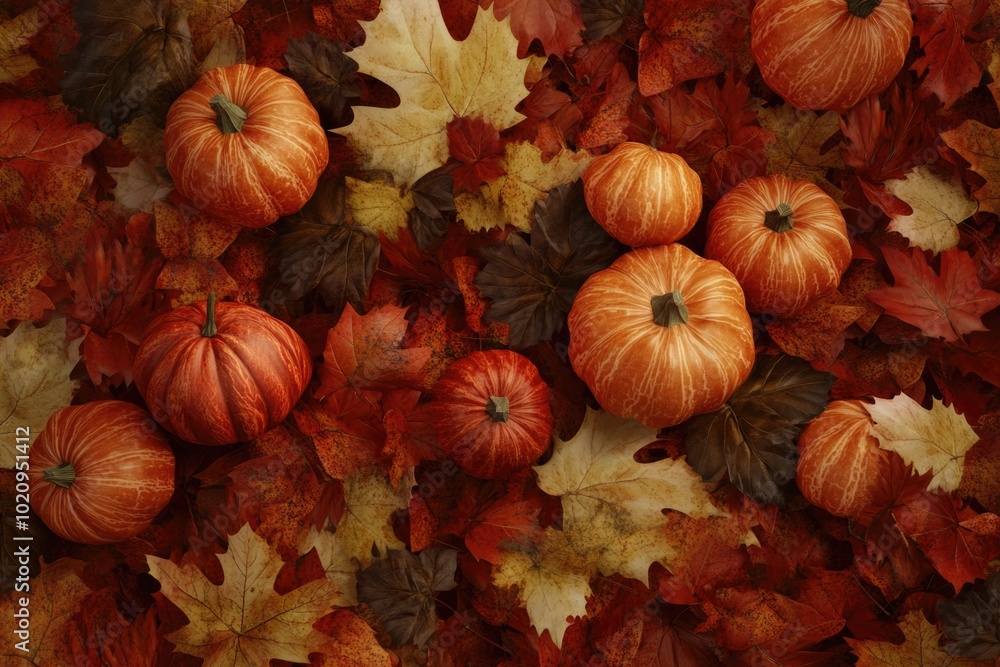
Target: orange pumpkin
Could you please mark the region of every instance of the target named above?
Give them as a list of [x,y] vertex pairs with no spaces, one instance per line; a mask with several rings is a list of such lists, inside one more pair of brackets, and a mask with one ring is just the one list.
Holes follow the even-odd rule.
[[838,400],[830,403],[822,413],[807,424],[798,437],[799,455],[796,473],[797,485],[807,501],[836,516],[845,517],[857,516],[866,506],[885,462],[885,452],[879,448],[878,440],[869,432],[873,421],[859,400]]
[[782,317],[798,313],[820,296],[835,289],[853,257],[844,218],[836,202],[811,181],[790,179],[778,174],[744,180],[720,199],[709,215],[705,256],[723,263],[738,279],[745,293],[750,312],[767,312]]
[[699,177],[680,156],[656,150],[649,145],[632,142],[625,142],[617,146],[609,153],[596,158],[583,173],[584,195],[588,208],[595,219],[612,237],[632,247],[667,244],[679,239],[689,232],[699,217],[702,206],[702,185]]
[[173,103],[167,115],[164,138],[167,168],[178,191],[207,213],[233,223],[255,228],[267,226],[282,216],[298,211],[312,195],[329,156],[328,142],[317,113],[295,81],[270,69],[242,64],[209,70]]
[[739,283],[723,265],[700,257],[683,245],[674,244],[633,250],[621,256],[609,267],[590,276],[575,297],[568,319],[570,338],[568,354],[575,372],[582,378],[605,410],[654,428],[673,425],[722,405],[748,377],[754,363],[755,351],[751,324]]
[[913,27],[909,4],[905,0],[758,0],[751,15],[751,49],[765,82],[788,102],[799,109],[831,109],[841,114],[867,96],[883,91],[902,68],[909,46]]

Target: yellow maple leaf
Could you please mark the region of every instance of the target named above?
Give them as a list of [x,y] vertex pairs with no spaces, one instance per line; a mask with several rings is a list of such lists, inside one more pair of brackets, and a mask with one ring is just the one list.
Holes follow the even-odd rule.
[[18,80],[39,67],[38,63],[28,54],[21,53],[31,40],[42,28],[47,23],[40,7],[32,7],[16,17],[0,22],[0,84],[10,83]]
[[389,84],[399,94],[400,104],[394,108],[355,107],[352,125],[338,129],[361,154],[366,168],[387,170],[394,174],[396,182],[411,185],[420,177],[444,163],[448,157],[447,125],[453,118],[480,114],[499,131],[518,123],[524,116],[514,109],[527,92],[524,82],[530,59],[517,60],[518,41],[511,32],[509,17],[499,22],[489,11],[480,8],[471,31],[465,41],[457,42],[451,38],[436,0],[383,0],[380,13],[375,20],[361,23],[366,35],[365,43],[349,54],[359,64],[359,71]]
[[[396,490],[388,477],[376,468],[367,468],[356,473],[344,481],[344,514],[337,526],[336,533],[344,551],[340,559],[356,559],[363,568],[373,563],[372,548],[373,544],[383,554],[389,549],[404,549],[405,545],[395,536],[392,525],[392,516],[396,510],[407,508],[411,483],[400,484],[400,490]],[[413,482],[413,473],[411,468],[407,478],[409,482]]]
[[937,644],[941,634],[933,625],[929,623],[919,610],[913,610],[900,620],[899,626],[907,640],[902,644],[895,644],[887,642],[855,640],[849,637],[845,638],[858,658],[857,667],[983,667],[988,663],[949,655]]
[[506,145],[504,157],[498,163],[507,174],[485,184],[476,193],[462,192],[454,198],[458,217],[470,231],[480,231],[509,224],[523,231],[530,231],[532,223],[535,202],[544,198],[549,190],[579,178],[593,157],[589,152],[565,149],[546,162],[542,158],[542,151],[530,143],[522,142],[512,142]]
[[884,184],[886,191],[910,205],[914,212],[909,215],[894,215],[887,229],[898,232],[910,241],[910,245],[936,253],[957,247],[960,239],[958,225],[978,210],[977,203],[967,196],[961,183],[956,179],[943,176],[928,167],[918,166],[904,178],[887,180]]
[[928,489],[950,492],[958,488],[963,474],[965,453],[980,439],[966,419],[951,406],[945,406],[941,400],[934,399],[930,410],[925,409],[904,392],[891,399],[876,398],[874,405],[864,404],[874,422],[871,433],[877,437],[881,448],[898,452],[907,464],[911,464],[920,473],[934,471]]
[[400,227],[406,227],[409,213],[414,208],[414,198],[411,190],[398,188],[386,179],[373,178],[370,182],[346,176],[346,202],[355,223],[369,228],[376,232],[380,232],[391,240],[397,240]]
[[272,548],[246,524],[230,538],[227,552],[218,556],[224,573],[223,583],[216,587],[192,562],[179,566],[168,559],[147,556],[150,574],[161,583],[161,592],[185,613],[190,623],[166,636],[179,651],[203,658],[203,666],[257,667],[275,659],[309,663],[308,653],[320,651],[328,639],[313,628],[313,624],[329,612],[341,597],[335,585],[327,580],[311,581],[281,596],[274,591],[274,581],[284,564],[277,552]]
[[561,497],[563,513],[562,531],[548,528],[534,552],[504,551],[493,581],[500,586],[517,586],[533,625],[541,633],[547,629],[558,647],[571,617],[584,614],[591,576],[619,574],[648,583],[648,568],[657,560],[669,568],[671,558],[678,552],[667,531],[669,522],[661,510],[671,508],[694,517],[724,516],[712,503],[705,484],[683,459],[667,459],[642,465],[634,460],[635,452],[656,439],[657,431],[601,411],[588,410],[578,433],[569,441],[555,440],[553,455],[545,465],[535,467],[539,488],[550,495]]
[[32,444],[53,412],[69,404],[80,382],[69,378],[80,357],[79,349],[82,337],[70,342],[66,338],[66,320],[54,319],[44,327],[36,328],[29,322],[22,322],[8,337],[0,339],[0,439],[10,445],[0,448],[0,468],[14,468],[17,451],[13,445],[16,437],[23,435],[19,428],[28,428],[30,442]]
[[338,606],[353,606],[357,604],[357,588],[356,573],[358,569],[358,564],[348,552],[347,545],[343,536],[326,530],[317,531],[313,526],[308,533],[303,533],[299,543],[299,553],[307,553],[315,547],[328,580],[335,583],[340,593],[340,600],[334,604]]

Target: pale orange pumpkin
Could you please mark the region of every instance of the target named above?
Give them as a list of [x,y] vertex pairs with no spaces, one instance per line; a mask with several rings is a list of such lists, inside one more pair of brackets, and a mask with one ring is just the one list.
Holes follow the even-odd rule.
[[269,225],[282,216],[298,211],[312,195],[329,158],[328,142],[317,113],[296,81],[270,69],[243,64],[211,69],[173,103],[167,116],[163,141],[167,168],[178,191],[207,213],[229,222],[255,228]]
[[743,288],[750,312],[766,312],[782,317],[797,314],[820,296],[835,290],[852,257],[845,220],[836,202],[811,181],[789,179],[779,173],[743,181],[722,197],[709,214],[705,256],[720,262],[734,274]]
[[871,433],[872,419],[859,400],[838,400],[830,403],[822,413],[807,424],[798,437],[799,457],[796,473],[797,484],[804,498],[809,502],[836,516],[849,517],[857,516],[866,506],[886,462],[886,452],[880,449],[878,441]]
[[755,349],[750,318],[744,304],[743,292],[733,275],[721,264],[703,258],[678,243],[633,250],[621,256],[611,266],[590,276],[576,295],[568,319],[570,338],[568,354],[575,372],[582,378],[605,410],[622,417],[635,419],[648,427],[657,428],[679,424],[694,415],[714,410],[723,404],[747,378],[755,360]]
[[593,217],[612,237],[632,247],[667,244],[679,239],[689,232],[699,217],[702,206],[702,185],[699,177],[680,156],[658,150],[648,145],[634,142],[623,142],[608,153],[597,158],[588,166],[583,175],[585,201]]
[[751,15],[751,51],[768,86],[796,108],[810,110],[831,109],[841,114],[867,96],[883,91],[901,70],[909,47],[913,27],[909,4],[904,0],[758,0]]

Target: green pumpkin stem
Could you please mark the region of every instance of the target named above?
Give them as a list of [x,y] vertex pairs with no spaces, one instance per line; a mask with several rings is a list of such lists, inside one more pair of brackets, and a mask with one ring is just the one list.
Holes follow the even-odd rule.
[[788,204],[782,201],[776,208],[765,213],[764,225],[773,231],[780,233],[785,232],[793,228],[792,207]]
[[75,469],[72,464],[67,461],[56,466],[50,467],[44,470],[43,475],[44,480],[55,484],[62,488],[69,489],[75,480],[76,474]]
[[214,292],[209,294],[206,309],[206,320],[204,325],[201,330],[201,336],[206,337],[212,337],[216,335],[217,331],[217,327],[215,319],[215,305],[216,301]]
[[210,99],[209,103],[216,114],[216,122],[221,131],[225,134],[232,134],[240,131],[248,116],[247,112],[242,108],[230,100],[225,95],[217,94]]
[[688,307],[684,303],[680,292],[675,290],[669,293],[652,297],[651,302],[654,323],[667,328],[673,326],[687,323],[689,315]]
[[487,413],[494,422],[508,422],[510,414],[508,397],[504,396],[499,397],[490,395],[485,409]]
[[866,18],[881,4],[881,0],[847,0],[848,11],[853,15],[860,18]]

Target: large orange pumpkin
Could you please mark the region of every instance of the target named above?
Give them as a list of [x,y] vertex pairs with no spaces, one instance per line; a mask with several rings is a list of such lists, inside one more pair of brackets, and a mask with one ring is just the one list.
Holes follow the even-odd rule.
[[722,405],[748,377],[756,357],[751,323],[740,286],[731,273],[720,263],[701,258],[680,243],[633,250],[621,256],[609,267],[590,276],[575,297],[568,319],[570,338],[568,353],[574,370],[584,380],[604,409],[621,417],[632,418],[653,429],[677,424],[696,414],[712,411]]
[[658,150],[648,145],[634,142],[623,142],[609,153],[596,158],[583,173],[584,196],[589,210],[596,220],[612,237],[632,247],[667,244],[679,239],[689,232],[699,217],[702,206],[702,188],[700,178],[680,156]]
[[880,449],[878,441],[871,433],[872,419],[859,400],[838,400],[830,403],[822,413],[807,424],[798,437],[799,457],[796,472],[796,483],[806,500],[834,515],[844,517],[857,516],[867,505],[885,462],[886,451]]
[[751,49],[765,82],[788,102],[799,109],[830,109],[842,114],[862,99],[885,89],[903,67],[913,28],[909,5],[906,0],[758,0],[751,15]]
[[165,437],[145,410],[126,401],[101,400],[60,409],[51,416],[30,450],[28,472],[31,485],[31,505],[34,511],[51,530],[65,539],[84,544],[101,544],[127,540],[145,529],[170,500],[174,489],[175,458]]
[[298,211],[312,195],[329,158],[328,142],[317,113],[295,81],[270,69],[242,64],[209,70],[173,103],[167,115],[164,138],[167,168],[178,191],[207,213],[233,223],[255,228],[269,225],[280,217]]
[[709,214],[705,256],[723,263],[736,277],[745,291],[749,311],[765,312],[784,317],[799,312],[820,296],[835,289],[853,257],[845,221],[835,201],[813,182],[791,179],[778,174],[744,180],[722,197]]

